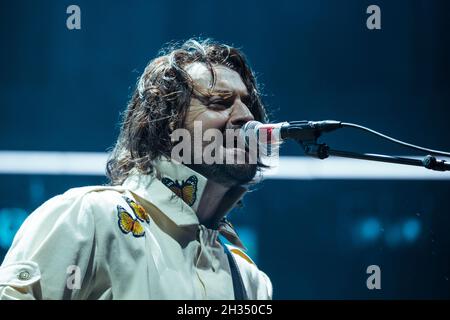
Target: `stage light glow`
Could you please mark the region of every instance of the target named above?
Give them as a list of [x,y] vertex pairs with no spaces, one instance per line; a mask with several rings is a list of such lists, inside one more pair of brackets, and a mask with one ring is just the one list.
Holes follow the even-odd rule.
[[403,236],[406,241],[412,241],[416,240],[420,233],[421,228],[421,224],[418,220],[413,218],[406,221],[403,225],[402,230]]
[[[450,180],[450,172],[436,172],[424,168],[394,164],[333,157],[323,160],[314,159],[309,157],[295,156],[282,156],[279,163],[279,167],[266,171],[264,175],[266,179],[312,180],[319,179],[353,180],[357,179],[372,180]],[[0,151],[0,174],[34,174],[57,175],[83,175],[104,176],[108,153],[94,152],[50,152],[28,151]]]
[[380,222],[375,218],[368,218],[368,219],[362,222],[360,226],[360,231],[362,239],[366,240],[367,241],[373,241],[377,239],[380,236],[382,228]]
[[28,215],[23,209],[15,208],[5,208],[0,210],[0,247],[6,250],[9,248],[17,231],[20,227]]

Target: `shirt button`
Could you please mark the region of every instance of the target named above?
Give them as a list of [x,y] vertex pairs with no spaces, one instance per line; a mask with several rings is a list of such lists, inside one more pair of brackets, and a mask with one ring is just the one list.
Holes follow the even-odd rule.
[[30,273],[27,271],[21,271],[18,276],[19,280],[29,280],[30,278]]

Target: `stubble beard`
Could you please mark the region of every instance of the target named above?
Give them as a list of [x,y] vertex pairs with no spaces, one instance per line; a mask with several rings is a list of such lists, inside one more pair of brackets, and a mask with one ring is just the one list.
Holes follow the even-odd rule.
[[247,184],[253,180],[257,172],[258,168],[256,164],[192,164],[187,166],[190,168],[206,177],[206,178],[223,185],[229,187]]
[[[237,152],[242,152],[242,150],[238,151],[235,149],[230,149],[226,148],[226,135],[224,134],[222,139],[223,143],[222,146],[218,145],[216,147],[213,151],[213,158],[215,155],[215,151],[219,149],[221,154],[220,158],[222,159],[221,163],[216,163],[208,164],[204,162],[203,155],[202,158],[201,163],[195,163],[193,154],[191,157],[191,163],[185,165],[188,167],[202,175],[208,179],[227,187],[231,187],[239,185],[244,185],[250,183],[256,176],[258,169],[258,164],[249,162],[248,156],[249,158],[248,152],[245,157],[245,163],[237,162]],[[234,161],[227,161],[227,153],[233,153],[233,157],[231,157]],[[202,148],[202,155],[204,150],[208,143],[204,142]],[[191,146],[191,151],[194,150],[194,142]],[[191,137],[194,137],[194,133],[190,130]]]

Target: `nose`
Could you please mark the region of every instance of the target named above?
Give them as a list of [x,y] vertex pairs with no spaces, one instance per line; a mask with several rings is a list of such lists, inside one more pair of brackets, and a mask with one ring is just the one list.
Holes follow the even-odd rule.
[[255,120],[253,115],[249,109],[240,99],[236,99],[236,100],[232,108],[232,112],[231,112],[229,120],[230,124],[234,127],[240,127],[242,126],[249,121]]

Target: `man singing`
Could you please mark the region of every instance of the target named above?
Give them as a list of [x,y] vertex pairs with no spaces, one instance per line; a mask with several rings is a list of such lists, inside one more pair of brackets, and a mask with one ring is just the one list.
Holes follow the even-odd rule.
[[[244,252],[244,247],[225,215],[241,200],[250,184],[257,182],[256,177],[262,166],[259,162],[232,163],[225,161],[218,163],[174,161],[172,152],[179,142],[173,140],[173,133],[181,128],[193,134],[195,123],[200,123],[203,131],[215,129],[223,133],[227,130],[238,130],[247,122],[253,120],[266,122],[266,113],[260,99],[256,80],[242,53],[233,47],[208,41],[189,40],[179,47],[173,46],[148,64],[138,81],[136,89],[126,110],[118,140],[107,164],[107,171],[111,185],[76,188],[49,200],[32,213],[20,228],[0,269],[0,299],[272,299],[272,286],[270,280]],[[246,154],[249,150],[223,144],[215,153],[216,158]],[[219,238],[220,234],[233,245],[224,244]]]

